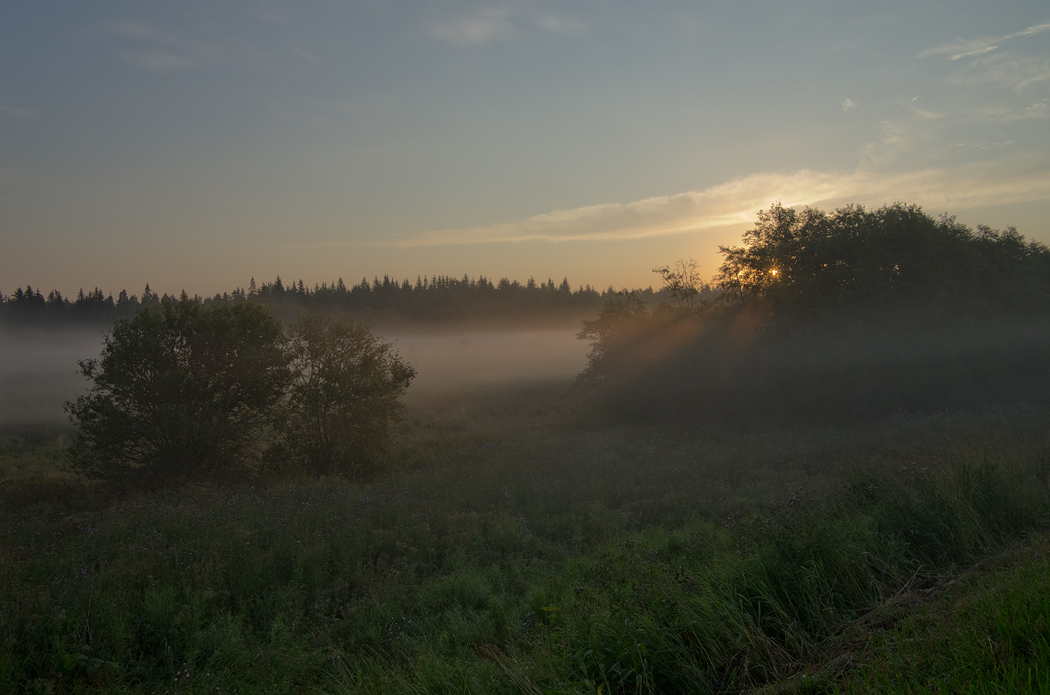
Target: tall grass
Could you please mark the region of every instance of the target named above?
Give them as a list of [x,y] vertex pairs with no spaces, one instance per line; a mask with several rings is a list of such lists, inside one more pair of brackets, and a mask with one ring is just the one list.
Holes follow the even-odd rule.
[[7,483],[17,480],[35,480],[61,478],[67,477],[62,469],[65,461],[65,450],[70,441],[72,430],[68,425],[48,424],[27,425],[2,424],[0,428],[0,482]]
[[864,640],[854,640],[853,652],[846,656],[856,665],[844,678],[836,680],[812,680],[811,692],[897,693],[1050,693],[1050,593],[1046,584],[1050,565],[1050,540],[1045,535],[961,576],[937,598],[869,628]]
[[477,393],[417,410],[405,427],[396,470],[367,484],[325,480],[231,488],[203,486],[113,498],[85,489],[80,500],[22,498],[9,490],[0,513],[0,692],[54,691],[63,687],[116,692],[734,692],[810,673],[845,628],[904,592],[929,586],[1046,526],[1048,509],[1046,413],[1037,410],[898,419],[847,431],[671,431],[609,425],[575,407],[571,397],[551,389],[519,393],[512,402]]

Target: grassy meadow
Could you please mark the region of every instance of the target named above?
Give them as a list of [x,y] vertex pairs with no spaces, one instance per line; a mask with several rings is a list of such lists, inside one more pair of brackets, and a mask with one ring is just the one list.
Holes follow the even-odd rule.
[[372,480],[258,480],[237,484],[200,483],[151,493],[87,483],[62,470],[69,432],[61,426],[9,427],[0,434],[0,693],[627,693],[1050,692],[1050,487],[1050,411],[1035,406],[896,416],[875,422],[827,427],[628,425],[604,415],[584,391],[560,381],[419,396],[412,400],[387,469]]

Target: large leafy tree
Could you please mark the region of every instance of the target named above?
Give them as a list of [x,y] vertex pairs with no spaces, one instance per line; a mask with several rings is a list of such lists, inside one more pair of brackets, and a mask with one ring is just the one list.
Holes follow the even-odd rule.
[[290,331],[290,346],[296,378],[290,390],[292,419],[291,443],[315,474],[353,475],[373,468],[384,453],[391,437],[392,426],[402,419],[404,408],[401,399],[415,375],[415,370],[365,325],[348,316],[339,317],[323,312],[309,312],[301,315]]
[[155,482],[191,475],[225,473],[242,470],[260,461],[277,419],[291,375],[281,323],[262,304],[244,303],[207,308],[184,296],[179,300],[168,299],[146,305],[133,316],[118,321],[107,338],[100,358],[80,362],[81,373],[93,382],[89,393],[66,405],[77,432],[71,452],[76,468],[95,477],[118,477],[138,474]]
[[730,303],[763,303],[775,309],[798,311],[884,307],[927,306],[954,313],[966,313],[985,307],[1018,309],[1045,305],[1050,284],[1050,252],[1039,242],[1027,242],[1013,227],[1001,232],[979,226],[976,232],[948,217],[933,219],[918,206],[899,203],[872,210],[850,205],[830,213],[808,208],[797,210],[776,204],[759,213],[755,227],[744,234],[742,247],[719,247],[724,258],[715,280],[723,298]]

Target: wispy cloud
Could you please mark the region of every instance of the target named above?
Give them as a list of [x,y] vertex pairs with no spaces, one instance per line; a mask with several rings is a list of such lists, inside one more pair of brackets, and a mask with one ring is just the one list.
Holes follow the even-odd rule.
[[576,34],[584,31],[584,25],[575,19],[560,15],[523,11],[519,8],[515,11],[502,7],[485,7],[476,9],[471,12],[436,22],[430,25],[429,32],[435,38],[459,46],[477,46],[513,38],[529,31],[538,29],[545,32],[557,34]]
[[986,37],[968,40],[960,39],[921,52],[917,57],[922,58],[938,55],[947,55],[950,60],[954,61],[967,57],[982,55],[998,49],[1003,42],[1017,38],[1030,36],[1050,30],[1050,23],[1031,26],[1021,31],[997,38],[990,38]]
[[500,39],[506,39],[514,35],[514,28],[508,11],[501,8],[481,8],[467,15],[433,24],[430,28],[431,34],[437,38],[455,44],[465,46],[484,44]]
[[95,25],[90,31],[92,35],[109,40],[116,40],[123,45],[116,51],[119,56],[136,67],[158,72],[169,72],[218,62],[225,48],[219,43],[185,35],[150,25],[135,19],[117,19]]
[[933,211],[954,211],[987,205],[1050,199],[1050,162],[1038,162],[1028,166],[981,163],[954,169],[930,169],[908,173],[882,174],[860,170],[850,173],[803,170],[786,173],[763,173],[740,178],[703,190],[650,198],[626,204],[613,203],[550,212],[519,221],[480,227],[431,231],[392,244],[407,246],[548,241],[633,239],[694,232],[752,223],[756,212],[779,200],[785,205],[838,205],[853,202],[874,206],[899,201],[915,202]]
[[536,23],[540,28],[549,32],[567,34],[579,33],[584,31],[584,25],[578,21],[570,18],[546,14],[540,16],[536,19]]
[[857,104],[851,99],[847,98],[842,101],[841,107],[844,112],[848,112],[857,108]]
[[956,61],[965,57],[981,55],[997,49],[998,42],[1005,39],[978,38],[970,40],[959,39],[937,47],[925,50],[918,54],[918,58],[925,58],[938,55],[947,55],[949,60]]
[[965,142],[957,143],[949,143],[949,147],[964,148],[987,149],[1000,149],[1008,147],[1013,144],[1009,139],[1004,141],[994,142],[983,142],[969,143]]
[[1018,57],[1007,54],[1000,54],[978,59],[971,68],[950,78],[950,83],[962,86],[989,83],[1003,84],[1016,90],[1020,90],[1032,84],[1050,80],[1050,56],[1038,56]]
[[976,56],[984,54],[997,49],[999,45],[990,45],[982,46],[978,44],[962,52],[951,55],[949,59],[953,61],[970,56]]
[[1046,102],[1041,102],[1030,105],[1022,113],[1025,118],[1045,118],[1050,117],[1050,111]]
[[860,149],[860,160],[863,166],[871,168],[877,166],[885,167],[888,163],[897,159],[903,154],[909,151],[919,136],[914,125],[895,123],[886,119],[879,125],[879,139],[865,143]]
[[944,113],[933,112],[913,107],[912,111],[921,118],[928,120],[936,120],[944,117]]
[[1045,23],[1043,24],[1031,26],[1019,32],[1004,37],[1004,39],[1009,39],[1011,38],[1028,36],[1048,31],[1050,31],[1050,23]]
[[1001,105],[985,105],[970,112],[968,116],[971,120],[1003,123],[1008,123],[1032,119],[1040,119],[1050,117],[1050,109],[1044,100],[1020,109]]
[[153,39],[157,33],[144,23],[134,19],[117,19],[97,25],[95,29],[96,33],[120,38],[143,41]]
[[4,114],[8,116],[23,118],[31,116],[35,113],[34,111],[27,109],[13,107],[6,105],[0,104],[0,114]]

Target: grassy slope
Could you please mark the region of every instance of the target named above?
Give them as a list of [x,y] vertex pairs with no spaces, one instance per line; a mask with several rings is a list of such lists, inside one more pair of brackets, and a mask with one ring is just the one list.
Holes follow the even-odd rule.
[[[1045,651],[1046,573],[1041,560],[1012,564],[1013,585],[1029,593],[1002,610],[959,589],[937,593],[963,570],[1045,529],[1050,451],[1044,411],[1027,410],[894,420],[852,429],[793,431],[627,428],[598,419],[572,392],[553,386],[496,393],[478,392],[415,403],[392,472],[367,485],[330,480],[225,489],[195,488],[116,498],[47,472],[54,444],[8,439],[0,456],[5,495],[0,510],[0,693],[73,689],[125,692],[714,692],[766,687],[823,691],[882,689],[892,680],[928,687],[932,679],[966,672],[935,654],[967,654],[983,645],[978,627],[1000,615],[1029,616],[1015,622],[1035,651],[1014,650],[1017,675]],[[902,597],[938,597],[921,610],[957,616],[956,604],[970,606],[974,616],[925,623],[902,608]],[[963,657],[991,685],[1003,679],[986,661]],[[973,647],[940,647],[973,634]],[[899,644],[927,650],[906,657]],[[926,623],[942,631],[927,638]]]
[[836,634],[821,648],[823,659],[804,671],[760,689],[762,693],[1042,693],[1050,692],[1050,560],[1050,536],[1040,533],[957,574],[946,574],[929,586],[909,586]]
[[863,622],[850,626],[835,649],[834,668],[779,684],[781,692],[930,693],[1050,693],[1050,536],[1039,535],[981,563],[978,567],[926,590],[906,591]]

